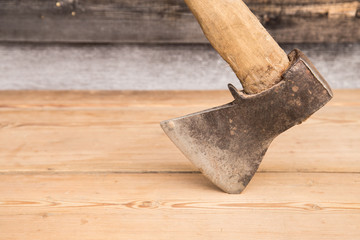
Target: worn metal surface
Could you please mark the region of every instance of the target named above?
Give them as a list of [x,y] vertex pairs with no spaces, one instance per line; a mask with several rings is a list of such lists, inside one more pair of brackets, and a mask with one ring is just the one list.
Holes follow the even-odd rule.
[[324,105],[332,98],[331,89],[309,60],[298,50],[294,50],[288,55],[291,62],[290,68],[283,74],[283,80],[271,88],[259,94],[250,95],[237,91],[233,85],[229,84],[229,89],[235,100],[230,103],[217,107],[185,116],[161,122],[161,126],[165,132],[174,143],[194,165],[217,186],[228,193],[240,193],[249,183],[259,166],[270,144],[275,137],[292,126],[299,124]]

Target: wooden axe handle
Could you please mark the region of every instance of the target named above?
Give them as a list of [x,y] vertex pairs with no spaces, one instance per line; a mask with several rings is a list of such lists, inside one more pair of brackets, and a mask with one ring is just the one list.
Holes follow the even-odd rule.
[[281,80],[281,75],[287,68],[290,63],[286,54],[269,34],[245,4],[242,0],[184,0],[199,22],[205,35],[212,45],[217,51],[231,67],[239,79],[246,93],[251,94],[258,93],[269,88]]

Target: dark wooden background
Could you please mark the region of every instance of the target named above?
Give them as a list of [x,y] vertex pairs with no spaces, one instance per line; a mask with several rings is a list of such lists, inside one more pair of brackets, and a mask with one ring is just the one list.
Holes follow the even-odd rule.
[[[0,89],[147,89],[225,89],[228,82],[239,85],[238,81],[228,66],[209,45],[195,19],[182,0],[0,0]],[[273,36],[287,52],[294,48],[299,48],[306,53],[334,88],[360,88],[360,2],[355,0],[246,0],[247,4]]]
[[[182,0],[30,0],[0,0],[0,41],[64,42],[109,42],[132,43],[136,42],[177,43],[202,43],[206,41],[197,23],[185,4]],[[313,43],[332,42],[358,42],[360,38],[360,1],[351,0],[246,0],[248,5],[278,42],[285,43],[302,43],[309,42]]]

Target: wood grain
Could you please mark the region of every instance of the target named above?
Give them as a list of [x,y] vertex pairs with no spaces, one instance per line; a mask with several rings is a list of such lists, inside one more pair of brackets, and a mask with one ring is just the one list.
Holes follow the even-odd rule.
[[[101,1],[91,0],[42,0],[32,1],[20,0],[16,1],[8,0],[0,0],[0,41],[62,42],[161,42],[184,43],[202,43],[207,42],[195,20],[182,0],[158,0],[154,1],[142,0],[105,0]],[[359,2],[352,0],[308,0],[299,2],[295,0],[248,0],[248,5],[278,42],[358,42],[360,38],[359,21]]]
[[215,188],[200,174],[110,174],[8,175],[0,175],[0,224],[1,228],[0,237],[4,239],[87,239],[203,239],[243,238],[250,239],[313,239],[356,239],[360,233],[360,174],[258,173],[242,195],[230,195],[222,192]]
[[[228,91],[160,91],[156,92],[136,91],[96,91],[90,92],[82,91],[66,92],[32,91],[1,91],[0,96],[0,130],[0,172],[149,172],[190,172],[197,171],[164,134],[159,126],[160,121],[223,104],[232,100]],[[360,137],[360,90],[336,90],[334,99],[326,106],[301,125],[293,128],[282,134],[273,142],[260,167],[260,171],[293,172],[360,172]]]
[[280,81],[282,75],[288,67],[290,63],[286,54],[274,40],[242,0],[225,0],[221,1],[213,0],[184,0],[198,21],[206,37],[214,48],[220,55],[230,66],[240,81],[245,92],[249,94],[256,94],[268,89]]
[[0,91],[0,239],[13,240],[33,239],[46,240],[79,239],[84,240],[107,239],[176,239],[315,239],[357,239],[360,234],[360,134],[360,90],[336,90],[334,100],[303,124],[283,134],[274,142],[261,167],[243,193],[239,195],[230,195],[221,191],[192,167],[161,132],[158,122],[167,117],[172,117],[217,105],[231,100],[228,92],[222,91],[49,91]]

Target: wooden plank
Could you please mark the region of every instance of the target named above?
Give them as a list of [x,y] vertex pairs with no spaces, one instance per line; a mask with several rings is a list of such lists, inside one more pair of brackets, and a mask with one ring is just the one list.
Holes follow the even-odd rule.
[[200,174],[78,174],[38,175],[34,174],[18,175],[0,175],[0,213],[1,239],[85,239],[204,239],[233,239],[238,238],[253,239],[356,239],[360,234],[360,174],[258,173],[242,195],[229,195],[218,190]]
[[[163,119],[218,105],[231,100],[227,91],[91,91],[64,91],[60,92],[44,91],[0,91],[0,198],[0,239],[18,240],[23,239],[176,239],[237,239],[356,239],[360,234],[360,175],[359,170],[360,90],[337,90],[333,101],[302,125],[284,134],[273,145],[274,153],[269,152],[262,166],[262,171],[305,171],[301,173],[275,172],[258,172],[242,195],[231,195],[221,192],[200,173],[190,173],[194,169],[175,148],[159,129],[158,122]],[[314,170],[318,173],[303,173]]]
[[[194,107],[201,109],[207,107],[225,103],[234,100],[227,90],[191,91],[174,90],[170,91],[3,91],[0,91],[0,106],[2,110],[21,109],[75,109],[93,109],[106,108],[137,107]],[[334,98],[325,106],[342,107],[356,107],[360,105],[359,94],[360,89],[336,89],[334,92]]]
[[[44,0],[29,1],[21,0],[17,1],[1,0],[0,19],[0,41],[64,42],[146,42],[201,43],[207,42],[194,18],[190,13],[183,1],[179,0],[158,0],[154,1],[142,0],[109,0],[105,1],[87,0],[54,0],[50,1]],[[248,0],[249,6],[278,42],[358,42],[360,38],[359,21],[359,2],[354,0],[339,0],[335,1],[325,0],[298,1],[290,0],[267,1],[263,0]]]
[[[192,172],[196,170],[163,133],[159,126],[160,121],[230,102],[232,97],[225,91],[176,91],[140,92],[132,91],[114,92],[98,91],[90,92],[80,91],[76,92],[2,91],[0,95],[1,130],[0,139],[0,172],[138,172]],[[336,90],[334,99],[325,107],[300,126],[294,127],[277,138],[271,146],[261,166],[259,171],[302,172],[360,172],[360,120],[360,90]]]

